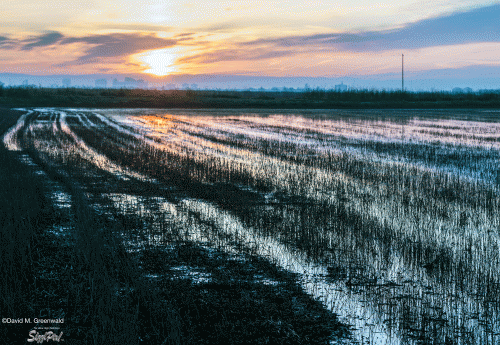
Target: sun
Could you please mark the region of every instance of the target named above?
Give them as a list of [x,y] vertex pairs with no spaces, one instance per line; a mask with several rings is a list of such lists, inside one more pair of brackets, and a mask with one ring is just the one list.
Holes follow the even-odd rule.
[[158,76],[165,76],[177,71],[178,69],[175,63],[179,55],[179,49],[175,48],[167,48],[169,49],[164,49],[149,51],[138,55],[136,58],[144,64],[146,68],[143,72],[144,73],[152,74]]

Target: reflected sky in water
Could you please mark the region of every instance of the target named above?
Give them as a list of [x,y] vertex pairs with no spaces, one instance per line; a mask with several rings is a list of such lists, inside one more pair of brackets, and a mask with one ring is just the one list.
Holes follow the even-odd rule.
[[[275,113],[267,111],[232,111],[71,110],[37,109],[9,131],[3,141],[13,149],[17,148],[16,135],[24,135],[44,157],[58,164],[84,165],[88,175],[106,174],[117,177],[114,185],[104,183],[99,196],[111,202],[96,207],[143,219],[142,225],[122,233],[124,240],[133,251],[145,246],[165,246],[182,239],[234,253],[251,253],[264,257],[297,275],[300,285],[352,327],[356,341],[368,344],[495,344],[500,341],[499,288],[500,251],[499,184],[500,123],[480,120],[486,116],[478,113],[475,121],[468,120],[475,114],[459,117],[451,113],[415,111],[376,117],[367,110],[353,114],[347,111]],[[133,193],[126,189],[135,181],[142,183]],[[148,195],[159,189],[163,191],[161,195]],[[168,195],[169,185],[177,194]],[[98,193],[95,185],[88,193]]]

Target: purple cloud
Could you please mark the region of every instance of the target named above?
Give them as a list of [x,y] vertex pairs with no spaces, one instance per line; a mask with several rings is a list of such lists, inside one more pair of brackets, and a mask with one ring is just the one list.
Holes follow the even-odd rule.
[[328,51],[346,51],[371,52],[398,49],[405,50],[436,46],[481,42],[500,42],[500,4],[473,10],[425,20],[409,24],[400,29],[380,31],[349,32],[334,34],[317,34],[305,36],[296,35],[271,39],[260,39],[248,42],[236,43],[232,49],[225,48],[182,58],[179,62],[213,63],[223,61],[233,61],[256,60],[296,55],[299,51],[321,52]]
[[11,49],[15,44],[15,42],[14,42],[7,37],[1,36],[0,37],[0,49]]
[[151,35],[131,34],[121,34],[98,35],[94,35],[83,37],[69,37],[60,41],[61,46],[73,43],[86,43],[94,46],[87,49],[85,54],[75,61],[78,64],[94,62],[101,58],[126,56],[146,50],[158,49],[171,47],[177,44],[177,40],[162,38]]
[[274,39],[263,39],[241,44],[245,46],[292,47],[304,47],[334,49],[357,51],[379,51],[397,49],[413,49],[437,46],[482,42],[500,42],[500,4],[435,18],[427,19],[407,25],[400,29],[385,31],[369,31],[356,33],[320,34],[305,36],[292,36]]
[[52,32],[36,37],[32,38],[22,41],[22,43],[26,42],[26,44],[23,44],[21,47],[22,50],[30,50],[37,47],[41,47],[53,45],[57,43],[59,41],[64,37],[63,35],[57,32]]
[[64,63],[63,65],[84,64],[98,62],[100,58],[123,57],[136,53],[147,50],[166,48],[174,46],[179,42],[190,40],[186,37],[178,39],[173,39],[161,38],[154,35],[147,35],[136,33],[119,33],[103,35],[92,35],[81,37],[68,37],[58,32],[52,32],[22,40],[12,39],[4,36],[0,36],[0,49],[22,50],[27,51],[39,48],[48,47],[63,46],[74,43],[83,43],[89,46],[83,50],[85,54],[74,61]]
[[201,63],[215,63],[221,61],[239,61],[258,60],[272,58],[281,57],[293,54],[293,52],[284,50],[279,51],[275,50],[271,51],[263,48],[243,49],[225,49],[207,53],[203,53],[191,56],[189,56],[179,59],[179,62],[184,63],[190,62]]

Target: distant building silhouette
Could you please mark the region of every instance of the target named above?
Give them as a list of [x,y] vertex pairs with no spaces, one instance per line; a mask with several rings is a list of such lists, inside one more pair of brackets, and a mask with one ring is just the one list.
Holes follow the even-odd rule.
[[344,92],[348,90],[348,86],[344,84],[343,83],[342,81],[341,84],[339,84],[335,85],[335,91],[340,92]]
[[107,88],[107,80],[105,79],[96,79],[95,82],[95,87],[98,88]]
[[148,87],[148,83],[142,79],[137,80],[126,76],[123,82],[118,81],[117,78],[113,79],[113,88],[126,88],[130,89],[141,88],[146,88]]
[[[197,90],[198,88],[198,84],[192,83],[194,84],[183,83],[182,86],[182,90]],[[170,84],[168,85],[172,85],[174,84]]]
[[467,93],[473,93],[473,91],[470,87],[462,88],[456,87],[452,89],[452,93],[454,94]]
[[173,90],[177,89],[177,85],[172,83],[167,83],[169,84],[164,84],[162,87],[163,90]]

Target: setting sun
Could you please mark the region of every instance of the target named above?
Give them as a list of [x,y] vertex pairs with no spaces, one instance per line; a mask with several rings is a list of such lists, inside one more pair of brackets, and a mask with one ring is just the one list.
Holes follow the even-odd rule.
[[144,64],[145,64],[146,69],[142,72],[158,76],[165,76],[177,71],[178,69],[175,62],[179,56],[180,48],[170,48],[164,49],[150,51],[138,55],[136,58]]
[[0,0],[0,272],[1,339],[7,344],[52,341],[64,344],[252,344],[500,345],[500,0],[177,0]]
[[0,83],[16,85],[25,83],[44,86],[61,85],[61,75],[68,76],[72,86],[94,86],[95,78],[109,80],[131,77],[142,79],[155,86],[193,84],[206,88],[303,88],[307,84],[312,87],[331,88],[343,83],[358,88],[394,89],[401,85],[401,54],[405,55],[405,76],[408,90],[451,90],[456,87],[479,89],[497,88],[500,74],[500,0],[438,0],[434,1],[398,0],[323,1],[310,6],[301,1],[268,0],[265,7],[256,2],[240,0],[206,1],[111,0],[106,2],[89,0],[51,0],[43,2],[35,0],[0,1],[0,12],[3,20],[0,26]]

